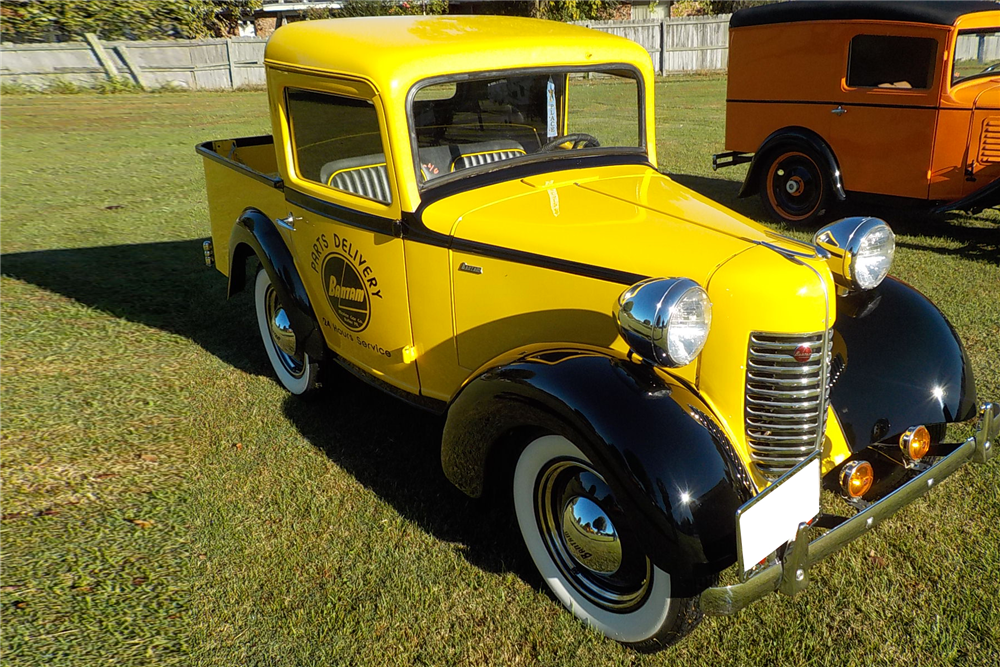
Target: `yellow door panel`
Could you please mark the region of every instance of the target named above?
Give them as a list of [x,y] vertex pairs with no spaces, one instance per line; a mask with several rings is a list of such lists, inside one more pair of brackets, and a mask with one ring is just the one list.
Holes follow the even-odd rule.
[[294,240],[293,251],[304,283],[320,322],[328,346],[340,356],[364,368],[386,382],[414,393],[418,392],[417,368],[403,356],[411,344],[405,262],[402,240],[392,236],[358,228],[292,205],[296,228],[291,234]]

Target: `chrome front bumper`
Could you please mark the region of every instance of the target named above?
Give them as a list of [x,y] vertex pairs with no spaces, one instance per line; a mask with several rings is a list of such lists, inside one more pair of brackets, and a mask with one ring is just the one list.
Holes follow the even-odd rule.
[[733,614],[764,595],[776,591],[793,596],[808,585],[810,567],[838,551],[908,504],[920,497],[968,462],[986,463],[995,456],[1000,435],[1000,404],[986,403],[980,408],[976,433],[950,454],[944,457],[927,470],[890,494],[812,541],[808,540],[809,528],[805,523],[800,525],[795,540],[789,543],[782,560],[752,575],[747,581],[729,586],[708,588],[700,594],[699,604],[705,614],[720,615]]

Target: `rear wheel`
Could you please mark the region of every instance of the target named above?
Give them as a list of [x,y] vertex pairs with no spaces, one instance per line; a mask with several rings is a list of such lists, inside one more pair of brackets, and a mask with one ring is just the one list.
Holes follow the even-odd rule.
[[318,386],[319,365],[304,351],[296,353],[296,336],[291,327],[287,313],[276,292],[266,271],[262,268],[258,271],[255,283],[255,307],[260,334],[267,354],[273,369],[281,385],[292,394],[301,395],[306,394]]
[[774,220],[793,225],[806,225],[824,213],[828,203],[830,190],[829,180],[820,160],[808,149],[780,149],[771,153],[761,174],[760,197],[764,208]]
[[521,535],[535,565],[556,598],[581,620],[609,637],[642,650],[656,650],[675,642],[696,626],[701,616],[693,599],[671,598],[671,576],[653,564],[641,548],[608,484],[578,447],[562,436],[546,435],[530,441],[518,458],[513,475],[514,509]]

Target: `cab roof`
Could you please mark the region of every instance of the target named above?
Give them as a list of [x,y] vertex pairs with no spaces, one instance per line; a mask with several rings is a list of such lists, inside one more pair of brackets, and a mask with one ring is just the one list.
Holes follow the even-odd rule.
[[988,11],[997,11],[1000,7],[995,1],[884,1],[863,2],[847,0],[823,1],[810,0],[785,2],[748,8],[735,12],[730,19],[730,28],[784,23],[811,21],[880,20],[952,26],[964,15]]
[[515,17],[489,16],[400,16],[351,18],[295,22],[273,32],[266,46],[265,61],[268,65],[344,74],[367,79],[383,90],[392,89],[398,93],[409,89],[416,81],[440,75],[530,67],[619,63],[636,65],[645,76],[653,76],[650,55],[639,45],[629,40],[579,26],[552,21]]

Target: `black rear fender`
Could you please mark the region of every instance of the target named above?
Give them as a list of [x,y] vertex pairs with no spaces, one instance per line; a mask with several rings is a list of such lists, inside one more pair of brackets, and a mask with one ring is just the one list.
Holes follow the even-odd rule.
[[290,251],[272,220],[258,209],[247,208],[242,214],[234,226],[230,236],[230,269],[228,293],[230,297],[242,290],[246,283],[246,260],[251,254],[255,255],[270,278],[280,301],[286,310],[297,341],[297,353],[305,350],[313,359],[322,359],[325,354],[326,347],[307,293],[296,268]]

